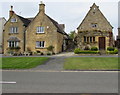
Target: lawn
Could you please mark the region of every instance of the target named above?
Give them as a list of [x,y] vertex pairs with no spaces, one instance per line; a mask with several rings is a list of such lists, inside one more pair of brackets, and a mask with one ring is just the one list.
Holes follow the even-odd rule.
[[46,61],[50,58],[46,57],[11,57],[13,58],[9,57],[11,58],[2,58],[2,68],[0,63],[0,68],[5,69],[27,69],[32,68],[45,63],[45,61]]
[[64,69],[69,70],[109,70],[118,69],[118,58],[116,57],[77,57],[75,58],[74,56],[73,58],[69,58],[65,59],[64,68]]

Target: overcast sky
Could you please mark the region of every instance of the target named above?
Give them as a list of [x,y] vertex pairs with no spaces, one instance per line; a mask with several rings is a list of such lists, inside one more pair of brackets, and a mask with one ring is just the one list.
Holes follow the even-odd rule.
[[[110,0],[71,0],[73,1],[69,0],[52,0],[51,2],[47,0],[43,0],[46,6],[45,8],[46,10],[46,14],[48,15],[59,23],[64,23],[66,27],[65,26],[65,30],[68,34],[71,31],[76,30],[76,29],[82,21],[86,15],[90,8],[93,4],[94,3],[96,3],[97,6],[99,6],[99,8],[107,19],[111,24],[114,27],[113,32],[115,37],[118,33],[117,29],[118,27],[118,1],[120,0],[114,0],[114,2]],[[9,14],[10,6],[12,5],[14,6],[13,11],[14,9],[15,13],[24,17],[35,17],[39,10],[39,6],[40,0],[34,0],[34,3],[33,0],[26,1],[24,0],[2,0],[4,1],[0,1],[0,15],[1,13],[0,17],[5,17],[7,19],[9,18]],[[107,2],[102,2],[105,1]]]

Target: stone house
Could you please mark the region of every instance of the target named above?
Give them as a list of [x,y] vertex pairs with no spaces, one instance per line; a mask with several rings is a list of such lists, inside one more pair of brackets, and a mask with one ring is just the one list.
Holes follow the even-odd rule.
[[96,47],[100,50],[104,50],[108,48],[107,47],[111,46],[112,47],[114,43],[113,42],[113,35],[112,31],[113,27],[111,25],[102,13],[99,8],[99,6],[98,6],[94,3],[85,17],[82,22],[77,29],[77,32],[75,38],[76,43],[78,48],[82,49],[84,50],[87,46],[87,48]]
[[7,22],[6,22],[4,27],[5,27],[3,34],[3,41],[4,45],[3,43],[4,54],[9,53],[20,52],[24,52],[25,48],[24,50],[25,47],[24,45],[25,39],[24,39],[25,37],[24,33],[25,33],[26,28],[31,21],[32,20],[30,20],[26,18],[24,18],[16,14],[13,10],[13,6],[11,6],[11,10],[9,12],[9,18]]
[[3,36],[4,24],[6,23],[6,19],[3,17],[1,17],[0,20],[0,53],[2,53],[2,36]]
[[37,15],[33,18],[25,18],[16,14],[13,10],[13,6],[11,6],[11,9],[9,13],[10,16],[8,20],[5,25],[4,36],[3,35],[4,50],[4,54],[8,53],[9,52],[15,52],[19,53],[30,52],[41,52],[46,53],[48,52],[47,47],[51,46],[51,44],[54,48],[53,51],[54,53],[58,53],[61,52],[67,48],[68,35],[64,32],[65,25],[64,24],[60,24],[47,15],[45,13],[45,4],[41,3],[40,5],[39,3],[39,11]]

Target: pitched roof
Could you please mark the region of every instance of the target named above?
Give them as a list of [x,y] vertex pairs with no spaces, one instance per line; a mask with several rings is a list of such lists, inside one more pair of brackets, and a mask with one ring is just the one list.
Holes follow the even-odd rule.
[[33,17],[29,18],[25,18],[31,21],[35,18]]
[[11,37],[6,41],[10,42],[11,41],[15,41],[19,42],[20,40],[16,37]]
[[21,16],[17,15],[24,24],[24,26],[26,26],[27,27],[31,21],[31,20],[28,19]]
[[57,22],[47,15],[46,15],[56,27],[58,30],[56,31],[65,35],[67,35],[67,33],[65,33],[65,32],[62,25],[64,24],[60,25],[62,24],[58,24],[58,22]]
[[79,25],[77,29],[82,25],[89,14],[93,7],[97,7],[98,10],[101,14],[103,18],[107,21],[109,25],[113,28],[111,24],[110,23],[103,14],[99,9],[99,5],[98,7],[94,2],[93,4],[90,8],[90,9],[83,20],[82,21],[80,25]]

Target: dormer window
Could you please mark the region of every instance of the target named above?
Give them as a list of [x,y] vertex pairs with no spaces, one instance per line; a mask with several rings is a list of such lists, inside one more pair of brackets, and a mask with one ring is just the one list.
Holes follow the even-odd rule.
[[15,18],[11,18],[11,22],[17,22],[17,19]]

